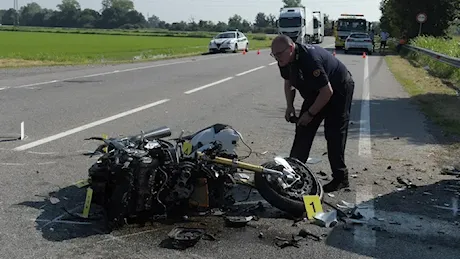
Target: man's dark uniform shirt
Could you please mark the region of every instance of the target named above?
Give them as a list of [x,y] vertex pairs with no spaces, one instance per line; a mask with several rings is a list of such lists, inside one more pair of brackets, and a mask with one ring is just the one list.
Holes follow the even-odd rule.
[[344,91],[343,84],[351,75],[345,65],[333,56],[333,55],[323,48],[316,46],[295,43],[295,60],[285,67],[280,67],[281,76],[285,79],[290,81],[292,86],[296,88],[304,99],[309,99],[314,98],[319,94],[319,89],[326,86],[329,81],[335,94],[343,95]]

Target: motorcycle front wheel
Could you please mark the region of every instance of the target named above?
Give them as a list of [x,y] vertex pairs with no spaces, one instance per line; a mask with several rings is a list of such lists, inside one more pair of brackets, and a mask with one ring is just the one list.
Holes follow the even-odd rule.
[[[318,195],[321,201],[323,197],[323,189],[320,181],[312,172],[307,165],[294,158],[286,157],[284,159],[288,162],[295,171],[296,175],[301,179],[290,188],[283,189],[273,181],[269,181],[268,175],[257,173],[255,175],[255,185],[262,197],[272,205],[277,208],[296,217],[302,217],[306,212],[305,206],[303,200],[303,196],[308,195]],[[273,161],[269,161],[261,165],[265,168],[281,171],[283,170],[283,166],[277,164]]]

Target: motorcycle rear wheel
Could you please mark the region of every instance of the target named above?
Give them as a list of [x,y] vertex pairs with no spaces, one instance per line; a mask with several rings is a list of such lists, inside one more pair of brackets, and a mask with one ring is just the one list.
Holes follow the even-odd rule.
[[[292,192],[288,193],[287,191],[283,190],[278,186],[268,181],[264,174],[258,173],[255,174],[255,185],[262,197],[272,205],[277,208],[285,212],[290,214],[294,217],[302,217],[306,212],[303,200],[303,196],[308,195],[318,195],[322,201],[323,195],[323,190],[321,182],[309,168],[307,165],[294,158],[286,157],[284,159],[293,167],[296,173],[300,175],[302,183],[307,184],[308,188],[306,190],[304,185],[302,191]],[[283,166],[278,165],[273,161],[269,161],[261,165],[265,168],[282,171]]]

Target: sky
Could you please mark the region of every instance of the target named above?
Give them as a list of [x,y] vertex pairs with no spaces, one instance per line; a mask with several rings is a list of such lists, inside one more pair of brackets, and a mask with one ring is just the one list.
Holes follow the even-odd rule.
[[[133,0],[136,10],[140,11],[147,17],[153,14],[166,22],[189,21],[193,18],[195,21],[204,20],[210,20],[214,22],[222,21],[227,22],[229,17],[238,14],[250,22],[254,22],[257,13],[262,12],[266,14],[273,14],[276,16],[282,6],[282,0]],[[342,13],[347,13],[364,14],[367,19],[371,21],[379,21],[381,14],[379,7],[380,0],[302,0],[302,4],[312,11],[321,11],[329,15],[330,19],[335,19]],[[19,0],[19,7],[28,4],[26,3],[36,2],[44,8],[56,9],[57,5],[63,1],[59,0]],[[101,0],[79,0],[82,9],[89,8],[97,10],[101,10]],[[13,7],[14,0],[0,0],[0,9],[7,9]]]

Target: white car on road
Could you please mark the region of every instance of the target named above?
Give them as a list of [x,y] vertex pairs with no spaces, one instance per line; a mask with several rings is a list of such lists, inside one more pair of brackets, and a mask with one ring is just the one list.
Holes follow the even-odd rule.
[[249,43],[248,39],[242,32],[236,31],[229,31],[220,33],[211,40],[208,48],[210,53],[219,52],[224,52],[230,50],[234,52],[242,50],[248,51]]
[[346,54],[350,51],[362,51],[367,53],[368,54],[372,54],[373,50],[373,46],[372,41],[368,33],[352,33],[346,38],[345,43],[344,50]]

